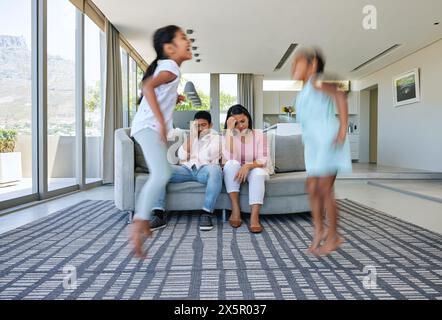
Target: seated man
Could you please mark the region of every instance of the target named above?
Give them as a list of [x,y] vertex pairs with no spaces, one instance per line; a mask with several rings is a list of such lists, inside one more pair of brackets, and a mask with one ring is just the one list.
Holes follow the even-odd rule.
[[[199,111],[195,115],[190,127],[190,137],[180,147],[178,151],[178,156],[180,161],[180,165],[172,165],[173,173],[168,183],[179,183],[191,181],[195,181],[206,185],[205,200],[201,211],[199,226],[201,231],[207,231],[213,229],[213,225],[211,219],[217,199],[221,191],[223,178],[222,171],[219,162],[221,154],[221,142],[219,134],[212,130],[212,123],[210,113],[206,111]],[[165,204],[166,190],[164,190],[161,195],[156,205],[153,206],[153,216],[151,222],[151,229],[155,230],[166,226],[167,220],[165,216]]]

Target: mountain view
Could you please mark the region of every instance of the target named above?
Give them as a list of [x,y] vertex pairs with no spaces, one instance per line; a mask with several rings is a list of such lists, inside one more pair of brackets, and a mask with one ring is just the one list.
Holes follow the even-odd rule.
[[[31,134],[31,121],[32,117],[31,98],[32,57],[29,44],[27,44],[24,37],[0,35],[0,128],[17,130],[19,134]],[[75,134],[75,63],[58,56],[48,55],[47,73],[48,77],[48,134],[71,136]],[[88,107],[99,104],[99,95],[92,91],[100,90],[95,86],[85,89],[89,96],[98,101],[86,101]],[[87,114],[94,119],[87,119],[90,126],[100,118],[99,111],[94,114]],[[96,131],[98,135],[99,127]]]

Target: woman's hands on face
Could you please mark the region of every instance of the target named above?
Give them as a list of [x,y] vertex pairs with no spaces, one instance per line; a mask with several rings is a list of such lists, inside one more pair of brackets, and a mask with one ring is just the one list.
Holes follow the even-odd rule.
[[232,115],[227,121],[227,129],[233,130],[235,128],[236,124],[236,120]]

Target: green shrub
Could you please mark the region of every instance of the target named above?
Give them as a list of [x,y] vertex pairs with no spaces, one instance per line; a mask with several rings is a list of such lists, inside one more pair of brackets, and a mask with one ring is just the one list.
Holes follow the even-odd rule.
[[15,147],[17,138],[17,131],[13,130],[8,130],[0,129],[0,153],[3,153],[14,152]]

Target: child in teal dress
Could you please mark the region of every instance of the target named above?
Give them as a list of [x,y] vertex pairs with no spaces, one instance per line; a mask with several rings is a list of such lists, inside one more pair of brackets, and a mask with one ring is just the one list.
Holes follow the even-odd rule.
[[[336,85],[320,82],[319,77],[323,73],[325,62],[323,57],[317,49],[296,54],[292,67],[292,73],[293,79],[303,81],[304,85],[296,100],[297,121],[301,124],[304,147],[305,162],[307,174],[307,190],[309,195],[314,227],[314,237],[308,252],[317,255],[327,255],[336,250],[343,241],[337,231],[338,213],[334,196],[334,182],[338,173],[351,173],[351,161],[349,143],[346,137],[348,122],[348,107],[345,93],[337,90]],[[324,209],[329,221],[328,230],[324,231]],[[336,108],[339,114],[339,121],[335,115]]]

